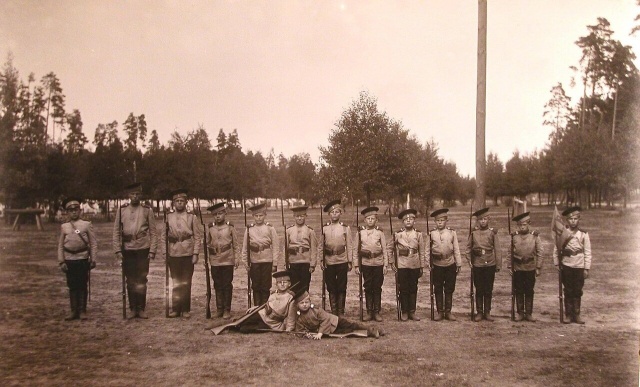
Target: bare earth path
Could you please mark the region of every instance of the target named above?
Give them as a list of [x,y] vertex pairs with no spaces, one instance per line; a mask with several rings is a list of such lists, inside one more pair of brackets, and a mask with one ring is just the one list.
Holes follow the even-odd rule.
[[[596,210],[585,212],[582,226],[590,233],[594,252],[592,275],[587,281],[583,301],[584,326],[558,324],[557,275],[551,264],[550,208],[534,208],[533,224],[544,240],[546,263],[536,285],[535,323],[514,323],[510,321],[510,278],[505,269],[496,276],[494,323],[473,323],[469,321],[469,269],[465,265],[458,279],[454,303],[459,322],[429,322],[428,274],[420,280],[419,307],[420,322],[396,322],[393,275],[385,277],[382,326],[389,334],[381,339],[327,339],[313,341],[286,334],[241,335],[233,332],[215,336],[203,328],[223,321],[204,317],[205,288],[203,268],[199,263],[194,278],[192,319],[164,319],[164,263],[161,258],[151,263],[148,302],[149,321],[121,319],[120,267],[114,264],[110,246],[112,223],[95,223],[101,250],[97,269],[92,272],[92,291],[88,321],[63,322],[68,306],[66,282],[57,267],[55,253],[59,225],[45,224],[45,233],[27,225],[18,233],[3,225],[0,230],[0,379],[3,385],[245,385],[249,384],[340,385],[494,385],[512,386],[591,385],[638,386],[638,382],[640,238],[640,211],[621,213]],[[239,316],[246,305],[246,272],[241,268],[235,273],[233,314]],[[458,231],[461,247],[467,241],[468,209],[461,208],[452,210],[450,225]],[[357,276],[350,272],[346,314],[353,319],[358,315]],[[506,209],[495,215],[491,225],[500,228],[502,251],[507,254]],[[312,299],[320,305],[320,270],[312,278]],[[319,214],[315,208],[307,221],[319,234]],[[229,216],[243,234],[241,213]],[[268,214],[282,236],[278,212]],[[380,224],[388,235],[388,218],[382,217]],[[351,209],[342,220],[353,225]],[[425,232],[425,219],[419,219],[418,228]],[[394,219],[394,228],[400,228],[400,222]]]

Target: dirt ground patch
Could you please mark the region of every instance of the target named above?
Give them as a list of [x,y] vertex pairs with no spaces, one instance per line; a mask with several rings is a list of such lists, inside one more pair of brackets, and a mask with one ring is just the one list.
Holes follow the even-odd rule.
[[[586,282],[583,308],[584,326],[558,324],[557,275],[552,265],[550,232],[551,208],[533,208],[533,227],[541,231],[546,261],[536,285],[535,313],[538,323],[515,323],[510,321],[510,278],[506,269],[496,275],[494,299],[495,323],[469,322],[469,268],[465,266],[459,276],[453,305],[459,322],[429,322],[428,274],[420,280],[418,309],[422,322],[396,322],[393,275],[386,276],[383,291],[383,327],[389,334],[381,339],[327,339],[313,341],[286,334],[242,335],[234,332],[215,336],[203,328],[223,320],[205,320],[205,269],[199,264],[194,275],[192,319],[164,319],[164,262],[160,259],[152,261],[149,279],[148,310],[151,319],[123,321],[121,314],[120,267],[115,264],[110,246],[112,223],[95,222],[100,250],[98,267],[92,273],[92,289],[88,321],[63,322],[68,306],[66,282],[57,266],[55,254],[59,225],[46,224],[44,233],[27,227],[16,233],[4,224],[0,229],[0,377],[4,385],[239,385],[258,384],[385,386],[396,385],[436,385],[451,386],[478,385],[524,386],[537,385],[638,385],[639,323],[639,291],[640,211],[622,213],[592,210],[585,213],[581,226],[590,232],[594,259],[591,276]],[[234,279],[233,315],[239,316],[246,306],[246,272],[239,268]],[[458,230],[461,247],[467,242],[468,209],[452,210],[449,225]],[[358,314],[357,275],[349,273],[347,316],[355,319]],[[500,228],[501,245],[504,255],[508,246],[506,210],[495,210],[492,226]],[[319,269],[312,277],[311,291],[315,304],[320,305],[321,275]],[[319,209],[311,211],[308,222],[319,233]],[[267,216],[282,236],[279,214],[274,211]],[[243,234],[242,214],[234,212],[229,216]],[[353,225],[354,210],[349,209],[343,220]],[[380,224],[388,235],[388,218],[382,216]],[[425,219],[420,218],[417,227],[426,231]],[[394,220],[394,228],[401,228],[400,220]],[[289,213],[287,223],[294,222]]]

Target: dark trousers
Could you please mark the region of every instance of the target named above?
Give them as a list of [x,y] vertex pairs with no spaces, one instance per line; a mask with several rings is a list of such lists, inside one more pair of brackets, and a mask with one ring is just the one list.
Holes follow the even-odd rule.
[[337,327],[333,333],[338,334],[343,334],[352,332],[356,330],[367,330],[368,328],[367,326],[359,322],[353,321],[339,316]]
[[89,272],[89,268],[90,268],[88,259],[84,259],[80,260],[65,260],[68,269],[66,275],[67,284],[70,291],[76,291],[87,292],[88,288],[87,288]]
[[376,295],[382,293],[382,287],[384,280],[383,270],[383,266],[361,266],[360,269],[362,273],[363,277],[363,285],[364,291],[368,294],[372,294]]
[[449,294],[453,294],[455,290],[456,280],[457,275],[456,271],[456,267],[455,263],[445,267],[436,266],[434,265],[432,270],[433,272],[434,292],[436,295]]
[[483,296],[492,294],[495,277],[496,270],[496,266],[480,267],[472,267],[474,277],[473,280],[475,288],[476,295]]
[[[268,325],[264,323],[260,314],[256,312],[246,320],[242,322],[238,328],[241,333],[255,333],[264,332],[258,330],[267,329],[271,329]],[[271,263],[268,264],[271,265]]]
[[139,250],[122,250],[123,260],[123,268],[126,278],[127,290],[129,302],[129,306],[131,310],[144,310],[146,306],[147,278],[149,270],[149,249],[143,249]]
[[211,277],[213,281],[214,289],[217,291],[225,291],[234,289],[232,284],[234,272],[234,265],[226,265],[224,266],[211,266]]
[[292,285],[299,284],[293,288],[292,287],[292,291],[297,294],[305,291],[309,291],[309,287],[311,278],[310,267],[310,263],[291,263],[289,268],[291,281]]
[[194,271],[194,265],[192,262],[192,256],[183,256],[179,257],[169,257],[169,262],[168,260],[172,282],[172,310],[179,313],[186,312],[190,312],[192,279]]
[[253,292],[254,302],[255,305],[261,305],[268,301],[272,284],[272,262],[265,262],[263,263],[252,263],[250,267],[251,287]]
[[325,270],[325,279],[327,291],[330,293],[346,293],[347,283],[348,263],[342,263],[335,265],[328,265]]
[[404,268],[402,269],[398,269],[397,276],[398,274],[398,282],[399,290],[401,294],[416,294],[418,289],[418,281],[420,274],[420,269],[410,269]]
[[564,298],[578,298],[582,297],[583,293],[584,279],[584,268],[573,268],[562,265],[562,281],[564,289]]
[[516,295],[525,295],[529,297],[534,296],[534,288],[536,280],[535,270],[531,271],[515,271],[513,275],[515,290]]

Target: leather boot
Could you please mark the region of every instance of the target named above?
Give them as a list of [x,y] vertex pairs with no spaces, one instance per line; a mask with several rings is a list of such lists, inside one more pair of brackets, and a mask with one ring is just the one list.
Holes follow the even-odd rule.
[[374,317],[375,321],[380,322],[384,321],[383,320],[383,319],[380,313],[381,313],[381,293],[374,293],[374,303],[373,307],[374,311]]
[[400,298],[401,320],[402,321],[407,321],[409,317],[408,316],[408,310],[410,309],[409,304],[410,306],[410,299],[408,294],[403,292],[401,292],[399,298]]
[[373,296],[370,292],[366,292],[365,295],[366,313],[363,313],[363,320],[361,321],[365,322],[370,321],[374,319],[373,302]]
[[493,317],[491,317],[490,313],[491,309],[492,293],[488,293],[483,296],[484,300],[484,319],[490,322],[494,321]]
[[345,314],[346,294],[347,293],[342,292],[337,294],[336,300],[338,312],[338,317],[343,317]]
[[223,316],[224,310],[224,291],[220,290],[215,290],[216,313],[216,318],[217,316],[219,318]]
[[69,292],[70,306],[70,312],[64,319],[65,321],[69,321],[74,320],[78,318],[77,301],[77,295],[76,297],[77,291],[73,290],[75,291],[70,290]]
[[88,292],[85,290],[80,290],[82,291],[78,291],[78,301],[79,318],[82,320],[87,320],[88,318],[86,311],[87,305],[88,296]]
[[479,322],[483,319],[484,309],[483,295],[481,294],[476,294],[475,296],[476,312],[474,319],[475,322]]
[[571,298],[568,298],[565,294],[564,299],[564,316],[563,323],[565,324],[569,324],[574,321],[573,320],[573,303]]
[[514,319],[515,322],[519,322],[523,320],[524,318],[524,305],[525,301],[524,294],[516,294],[516,310],[517,312]]
[[529,296],[526,296],[525,303],[525,319],[530,322],[537,322],[535,321],[537,320],[532,317],[533,303],[533,294]]
[[230,312],[231,310],[232,298],[233,290],[229,289],[223,292],[223,303],[224,311],[222,317],[223,319],[227,319],[231,318]]
[[434,313],[434,321],[440,321],[444,318],[443,299],[443,294],[439,293],[435,295],[436,305],[436,313]]
[[444,315],[445,319],[449,320],[450,321],[456,321],[457,319],[453,313],[451,312],[452,308],[452,294],[445,294],[445,311]]
[[585,324],[585,320],[584,322],[580,317],[581,307],[581,299],[582,298],[578,297],[577,298],[573,298],[573,322],[577,323],[578,324]]
[[333,293],[329,292],[329,299],[330,309],[332,314],[337,315],[337,310],[336,293]]
[[409,300],[408,305],[409,303],[409,309],[408,318],[414,321],[420,321],[420,319],[416,314],[417,293],[412,293],[408,295]]

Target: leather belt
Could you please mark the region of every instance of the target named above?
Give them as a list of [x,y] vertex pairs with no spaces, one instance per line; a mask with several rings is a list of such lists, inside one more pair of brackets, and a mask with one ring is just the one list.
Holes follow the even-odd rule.
[[382,255],[383,254],[382,252],[374,253],[371,252],[367,250],[361,250],[359,253],[359,257],[364,258],[376,258]]
[[135,235],[122,235],[122,238],[123,242],[131,242],[136,240],[141,239],[147,236],[147,232],[145,231],[146,232],[142,232],[134,236]]
[[478,248],[474,248],[473,250],[472,248],[472,253],[475,257],[479,257],[484,255],[489,254],[493,252],[493,249],[486,249]]
[[208,249],[209,253],[214,255],[218,255],[223,253],[231,249],[232,248],[232,244],[230,242],[229,244],[218,248],[209,246]]
[[339,255],[344,254],[342,253],[346,252],[346,246],[342,246],[336,249],[325,248],[325,254],[330,256]]
[[84,247],[78,250],[72,250],[65,247],[64,246],[64,251],[71,254],[77,254],[79,253],[88,251],[88,248],[86,247]]
[[250,247],[250,251],[258,253],[265,250],[269,250],[270,248],[270,246],[259,246],[251,245]]
[[583,253],[583,251],[577,251],[575,252],[567,250],[563,250],[562,252],[562,256],[568,257],[570,256],[574,256]]
[[302,254],[309,251],[311,249],[304,247],[289,247],[288,250],[287,250],[290,255],[293,255]]
[[453,256],[453,254],[446,255],[440,254],[432,254],[432,258],[435,260],[442,260],[447,259]]
[[168,237],[168,241],[171,243],[176,243],[191,239],[192,236],[170,237],[172,236]]
[[398,255],[403,256],[407,256],[412,255],[418,253],[419,250],[418,249],[408,248],[409,249],[403,248],[399,248],[398,251]]

